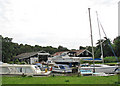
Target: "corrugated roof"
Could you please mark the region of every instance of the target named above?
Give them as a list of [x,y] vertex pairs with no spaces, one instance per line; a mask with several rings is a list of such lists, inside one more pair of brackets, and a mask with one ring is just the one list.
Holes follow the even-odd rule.
[[32,52],[28,53],[23,53],[19,55],[15,56],[15,58],[20,58],[18,59],[23,58],[28,58],[37,54],[39,53],[37,52]]
[[35,55],[39,54],[40,55],[51,55],[48,53],[46,53],[42,51],[37,51],[39,52],[35,52],[23,53],[19,55],[15,56],[15,58],[23,59],[24,58],[28,58]]

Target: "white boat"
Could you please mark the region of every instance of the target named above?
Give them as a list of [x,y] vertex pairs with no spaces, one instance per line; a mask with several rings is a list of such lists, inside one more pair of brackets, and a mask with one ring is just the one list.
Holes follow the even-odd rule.
[[82,77],[83,76],[110,76],[115,74],[107,74],[102,72],[96,73],[94,73],[90,70],[79,70],[79,71]]
[[72,73],[72,69],[68,67],[70,66],[67,65],[57,64],[55,65],[54,65],[52,69],[52,73]]
[[93,71],[94,68],[95,70],[95,72],[100,73],[100,72],[109,73],[116,73],[114,72],[115,70],[118,66],[112,66],[101,64],[93,64],[95,65],[91,65],[87,67],[82,67],[79,69],[84,70],[89,70]]
[[36,75],[34,76],[39,75],[44,75],[42,76],[47,75],[48,75],[52,72],[48,71],[41,71],[39,67],[35,65],[24,65],[12,64],[2,63],[4,64],[0,65],[0,74],[3,75],[24,75],[22,74],[27,75],[34,75],[32,76]]
[[79,70],[80,74],[83,76],[92,76],[93,72],[89,70]]

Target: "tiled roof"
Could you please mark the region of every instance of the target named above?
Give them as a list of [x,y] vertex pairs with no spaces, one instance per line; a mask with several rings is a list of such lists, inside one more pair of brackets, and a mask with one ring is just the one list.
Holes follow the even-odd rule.
[[73,50],[69,52],[74,52],[78,55],[79,55],[83,52],[87,50],[85,49],[81,49],[83,50]]
[[92,53],[86,49],[82,49],[80,50],[73,50],[69,51],[57,52],[54,54],[53,55],[53,56],[57,56],[62,54],[62,53],[66,52],[70,53],[71,52],[75,52],[77,56],[78,54],[79,56],[82,52],[86,51],[90,53]]
[[61,52],[57,52],[51,56],[58,56],[65,52],[69,52],[67,51],[63,51]]

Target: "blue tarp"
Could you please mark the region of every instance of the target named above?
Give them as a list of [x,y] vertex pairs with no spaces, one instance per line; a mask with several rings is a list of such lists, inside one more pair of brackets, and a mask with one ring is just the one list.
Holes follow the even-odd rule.
[[[96,58],[93,60],[103,60],[100,58]],[[88,59],[82,59],[85,60],[89,60],[89,61],[94,59],[92,58]]]

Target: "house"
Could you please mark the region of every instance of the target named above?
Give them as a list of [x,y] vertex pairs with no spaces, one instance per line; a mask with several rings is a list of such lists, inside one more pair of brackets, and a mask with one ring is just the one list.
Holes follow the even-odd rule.
[[79,50],[73,50],[68,52],[68,54],[69,56],[74,58],[75,57],[80,57],[82,59],[87,58],[91,58],[92,57],[92,53],[86,49],[83,49]]
[[57,52],[54,54],[52,55],[55,56],[50,59],[57,64],[71,64],[75,66],[75,65],[79,65],[80,63],[80,59],[88,59],[92,58],[92,53],[86,49],[83,49],[79,50],[74,50],[61,52]]
[[40,52],[35,52],[23,53],[19,55],[15,56],[15,59],[17,59],[21,62],[24,61],[28,64],[33,64],[37,62],[46,61],[48,60],[48,56],[50,56],[50,54],[45,52],[46,51],[38,51]]
[[55,57],[61,57],[66,58],[64,57],[68,58],[67,57],[71,58],[69,57],[74,58],[80,58],[81,59],[92,58],[92,53],[86,49],[83,49],[79,50],[73,50],[69,51],[57,52],[54,54],[52,55]]

